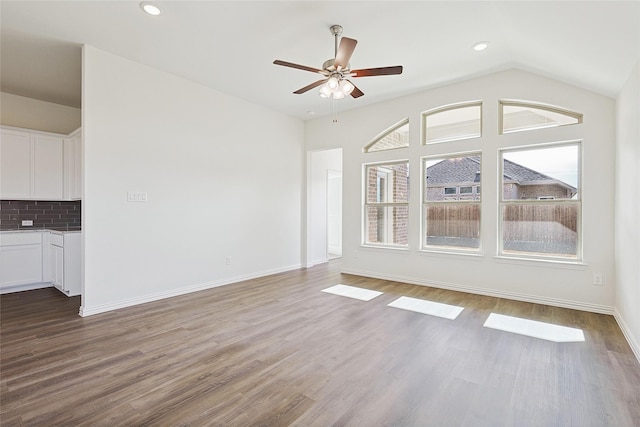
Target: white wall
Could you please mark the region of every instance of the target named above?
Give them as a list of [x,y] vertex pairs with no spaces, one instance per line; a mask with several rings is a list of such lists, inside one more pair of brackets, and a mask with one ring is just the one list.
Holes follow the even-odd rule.
[[306,265],[310,266],[328,261],[327,251],[328,247],[328,220],[327,215],[328,209],[327,200],[328,170],[342,171],[342,149],[336,149],[326,150],[309,152],[307,158],[307,216],[307,239],[308,247],[307,252],[308,256]]
[[616,317],[631,344],[636,355],[640,361],[640,215],[640,67],[638,63],[617,99],[616,185],[616,197],[615,234],[616,238],[615,253],[616,282],[615,303],[618,313]]
[[3,92],[0,95],[0,124],[5,125],[51,132],[63,134],[68,134],[80,127],[81,121],[81,109],[52,103]]
[[[343,146],[343,271],[363,275],[487,294],[602,312],[613,313],[614,295],[613,237],[614,201],[614,100],[588,91],[518,70],[510,70],[340,113],[339,121],[336,125],[324,116],[305,123],[305,140],[307,151]],[[545,142],[572,140],[582,138],[584,178],[583,207],[584,265],[568,265],[529,261],[509,260],[496,258],[498,201],[498,148]],[[420,156],[477,149],[483,151],[482,226],[483,249],[481,256],[473,256],[420,252]],[[411,238],[408,250],[370,248],[361,246],[362,206],[362,164],[390,159],[410,159],[411,176],[409,233]],[[481,99],[485,106],[483,120],[483,138],[426,146],[420,144],[420,112],[447,104]],[[584,124],[498,136],[498,99],[517,99],[541,102],[564,107],[584,114]],[[362,149],[376,134],[407,117],[410,119],[410,148],[385,152],[363,153]],[[605,286],[593,286],[592,273],[602,273]]]
[[[300,267],[302,163],[304,130],[301,121],[223,94],[177,77],[85,45],[83,52],[83,123],[85,178],[85,197],[83,202],[84,258],[84,287],[81,314],[86,315],[293,268]],[[148,203],[127,203],[127,191],[148,192]],[[227,257],[231,257],[231,265],[226,265]]]

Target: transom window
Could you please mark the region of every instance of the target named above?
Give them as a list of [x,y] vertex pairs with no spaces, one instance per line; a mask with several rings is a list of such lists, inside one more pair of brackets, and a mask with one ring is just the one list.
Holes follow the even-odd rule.
[[482,102],[470,102],[472,103],[457,104],[439,108],[423,113],[423,136],[425,144],[437,143],[481,137]]
[[582,123],[583,115],[573,112],[560,108],[539,104],[516,101],[500,101],[501,133],[507,133],[523,131]]
[[441,157],[431,157],[423,158],[424,191],[423,196],[423,236],[422,247],[426,249],[479,251],[480,245],[480,195],[481,157],[479,153]]
[[364,212],[365,233],[364,244],[392,246],[408,246],[408,213],[409,191],[409,162],[405,160],[381,164],[373,164],[365,165],[364,171],[365,175],[365,201]]
[[371,142],[364,147],[364,152],[373,152],[408,147],[409,145],[409,119],[407,118],[393,126],[374,138]]
[[501,175],[500,216],[500,254],[509,256],[558,258],[576,260],[581,260],[581,246],[580,223],[581,219],[580,170],[580,142],[566,144],[546,145],[505,150],[500,151]]

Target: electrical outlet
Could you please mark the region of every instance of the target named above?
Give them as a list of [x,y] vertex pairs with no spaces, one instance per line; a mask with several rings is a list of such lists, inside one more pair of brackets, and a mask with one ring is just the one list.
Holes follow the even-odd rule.
[[227,256],[226,259],[226,265],[231,265],[232,261],[232,260],[231,256]]
[[598,286],[602,286],[603,284],[603,278],[602,274],[598,274],[594,273],[593,276],[593,284]]
[[22,220],[21,223],[22,226],[33,226],[33,220]]
[[359,257],[359,253],[356,249],[356,251],[354,251],[354,255],[353,256],[354,258],[358,258]]

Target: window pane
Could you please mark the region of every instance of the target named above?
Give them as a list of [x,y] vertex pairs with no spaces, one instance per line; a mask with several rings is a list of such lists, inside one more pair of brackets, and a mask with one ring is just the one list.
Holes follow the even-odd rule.
[[502,229],[503,253],[544,255],[577,258],[577,230],[579,205],[575,203],[565,203],[538,205],[515,204],[503,206],[503,220]]
[[384,207],[368,206],[366,209],[366,243],[398,245],[408,246],[408,206],[388,206]]
[[385,133],[373,141],[365,147],[365,152],[373,152],[405,147],[409,147],[409,123],[407,118],[391,130]]
[[480,204],[466,204],[452,203],[450,204],[433,204],[425,206],[426,216],[426,246],[436,246],[442,248],[461,249],[478,249],[480,246]]
[[503,200],[547,200],[562,199],[566,200],[578,198],[578,180],[579,170],[578,166],[579,160],[578,145],[570,145],[503,152]]
[[431,113],[425,113],[424,117],[425,123],[425,127],[426,143],[432,143],[473,138],[481,136],[481,104],[456,107]]
[[429,201],[460,200],[480,200],[480,194],[478,190],[475,194],[472,192],[473,187],[479,188],[481,167],[479,155],[469,156],[455,157],[425,160],[426,182],[424,200]]
[[367,176],[367,194],[366,199],[367,203],[401,203],[408,202],[409,192],[409,167],[408,162],[401,163],[378,165],[369,165],[366,170]]
[[557,109],[531,106],[532,105],[518,104],[502,103],[502,133],[530,130],[549,127],[553,127],[571,124],[582,123],[582,115]]
[[473,188],[470,186],[466,186],[464,187],[460,187],[460,194],[468,194],[473,192]]

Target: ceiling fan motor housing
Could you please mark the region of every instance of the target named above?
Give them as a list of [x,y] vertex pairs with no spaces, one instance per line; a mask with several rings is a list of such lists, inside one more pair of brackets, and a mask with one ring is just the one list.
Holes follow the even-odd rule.
[[[336,70],[336,68],[334,64],[335,62],[335,58],[333,58],[326,60],[322,65],[322,69],[325,70],[332,72]],[[350,63],[348,63],[346,68],[342,68],[341,70],[341,74],[348,74],[350,70]]]

